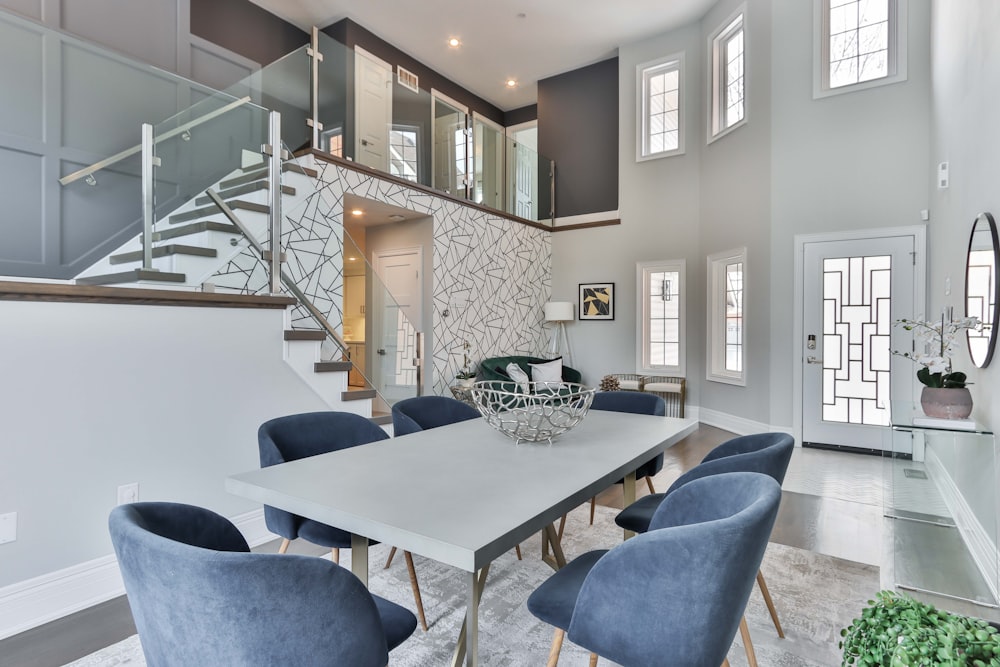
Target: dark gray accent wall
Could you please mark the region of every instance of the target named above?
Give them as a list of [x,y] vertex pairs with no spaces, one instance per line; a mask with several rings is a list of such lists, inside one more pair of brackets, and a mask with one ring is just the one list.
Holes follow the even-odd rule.
[[190,0],[190,32],[261,64],[266,65],[310,42],[309,34],[247,0]]
[[539,81],[537,110],[538,126],[538,152],[556,163],[555,210],[557,216],[562,217],[618,210],[618,154],[619,90],[618,57]]
[[507,111],[504,114],[503,126],[508,127],[524,123],[537,120],[538,116],[538,108],[537,104],[527,106]]
[[[393,65],[394,69],[400,65],[418,76],[421,90],[429,90],[433,88],[468,107],[470,112],[477,112],[495,122],[503,124],[504,112],[487,101],[477,96],[390,44],[360,25],[348,19],[344,19],[321,30],[348,47],[360,46],[365,50]],[[200,0],[207,2],[214,0]]]

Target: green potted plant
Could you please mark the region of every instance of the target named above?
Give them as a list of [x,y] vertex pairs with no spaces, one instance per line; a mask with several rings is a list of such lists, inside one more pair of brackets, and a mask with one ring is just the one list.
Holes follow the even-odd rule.
[[853,665],[876,665],[889,667],[942,665],[952,667],[975,667],[1000,666],[1000,632],[985,621],[951,613],[892,591],[882,590],[862,611],[861,616],[841,631],[842,667]]
[[964,419],[970,415],[973,407],[972,397],[966,386],[967,375],[963,372],[953,370],[952,363],[955,342],[960,333],[968,329],[977,329],[981,327],[981,323],[976,316],[948,321],[943,316],[940,322],[903,319],[898,320],[893,324],[913,333],[915,344],[915,351],[893,351],[893,354],[907,358],[920,366],[917,372],[917,378],[924,386],[921,396],[921,406],[927,416],[949,419]]

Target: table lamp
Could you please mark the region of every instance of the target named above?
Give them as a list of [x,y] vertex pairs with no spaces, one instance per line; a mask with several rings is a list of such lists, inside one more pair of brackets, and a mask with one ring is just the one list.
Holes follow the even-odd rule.
[[572,352],[570,342],[565,327],[565,323],[574,320],[574,308],[572,302],[555,302],[551,301],[544,304],[543,310],[545,322],[557,323],[559,325],[553,328],[550,340],[548,352],[551,358],[558,356],[561,349],[561,339],[565,341],[566,351],[562,354],[564,365],[571,365]]

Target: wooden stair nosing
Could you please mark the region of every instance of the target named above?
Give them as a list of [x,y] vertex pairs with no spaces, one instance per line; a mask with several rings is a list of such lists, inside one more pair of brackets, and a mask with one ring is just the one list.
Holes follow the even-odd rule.
[[[232,198],[241,196],[255,192],[270,189],[268,182],[258,180],[219,191],[219,195],[225,202]],[[208,205],[213,203],[212,199],[206,194],[195,199],[195,205],[200,206]],[[297,191],[293,187],[285,185],[281,185],[281,193],[288,195],[295,195]]]
[[[219,187],[226,188],[266,178],[268,173],[268,168],[264,167],[255,169],[246,172],[240,176],[235,177],[220,182]],[[318,177],[318,171],[307,167],[303,167],[293,162],[284,162],[282,165],[282,172],[292,172],[302,174],[314,178]]]
[[122,272],[85,277],[76,279],[76,284],[83,285],[107,285],[143,281],[158,282],[181,283],[185,282],[186,278],[185,274],[159,271],[153,271],[139,268]]
[[379,425],[392,424],[392,417],[390,413],[373,413],[369,420],[373,422],[374,424]]
[[326,332],[318,330],[297,329],[299,330],[284,330],[284,340],[289,341],[325,341],[327,336]]
[[342,392],[341,399],[345,401],[372,399],[377,396],[377,392],[373,389],[367,389],[365,390],[350,390]]
[[191,224],[160,231],[154,232],[153,237],[154,242],[210,231],[215,231],[225,233],[231,233],[242,236],[241,232],[234,224],[215,221],[201,221]]
[[[152,249],[152,257],[157,258],[172,255],[183,255],[209,257],[217,257],[218,253],[216,249],[178,244],[170,244],[163,246],[159,246]],[[138,250],[114,255],[109,258],[109,263],[113,265],[143,260],[143,250]]]
[[[199,219],[208,215],[221,214],[221,211],[214,205],[196,208],[183,213],[172,215],[168,217],[168,223],[172,225]],[[244,210],[265,213],[269,212],[269,206],[262,204],[240,200],[233,200],[226,203],[232,210]]]
[[353,364],[349,361],[326,361],[322,362],[314,362],[314,372],[348,372],[353,368]]

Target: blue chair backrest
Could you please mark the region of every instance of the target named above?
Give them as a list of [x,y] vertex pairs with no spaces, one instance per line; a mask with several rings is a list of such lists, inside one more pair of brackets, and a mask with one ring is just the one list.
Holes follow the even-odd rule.
[[720,445],[707,454],[700,464],[681,475],[666,492],[668,496],[679,488],[696,479],[728,472],[758,472],[774,478],[780,485],[783,481],[794,447],[794,439],[790,434],[773,432],[736,437]]
[[455,399],[443,396],[429,395],[401,400],[393,405],[392,413],[394,436],[398,436],[477,418],[481,416],[475,408]]
[[591,409],[660,416],[664,416],[666,408],[664,399],[654,394],[628,391],[611,391],[607,392],[597,392],[593,398]]
[[672,665],[691,667],[717,667],[722,663],[738,628],[776,517],[781,494],[779,484],[769,476],[758,473],[727,473],[695,480],[666,497],[654,516],[652,530],[622,543],[601,557],[588,574],[580,590],[568,632],[569,640],[620,664],[638,667]]
[[[263,423],[258,430],[258,443],[261,468],[390,438],[387,433],[367,418],[352,413],[329,411],[296,414],[276,418]],[[280,509],[264,505],[265,521],[268,529],[286,539],[296,539],[301,519],[295,515]]]
[[304,556],[250,553],[244,538],[227,519],[206,509],[174,503],[137,503],[113,508],[108,526],[147,663],[150,667],[191,665],[314,664],[320,659],[326,664],[384,667],[388,662],[386,639],[376,604],[361,582],[348,571],[324,559]]

